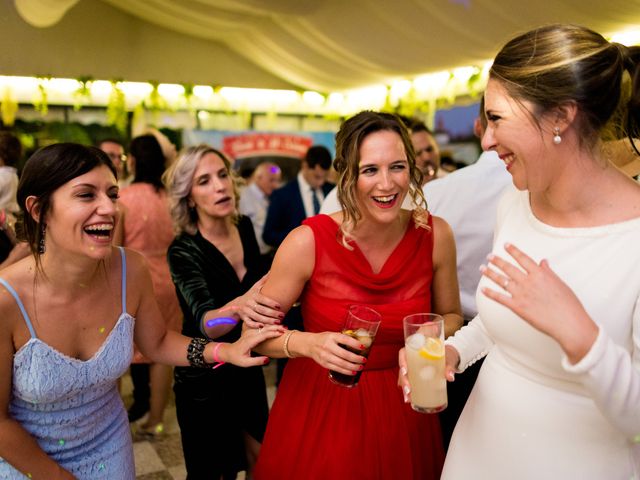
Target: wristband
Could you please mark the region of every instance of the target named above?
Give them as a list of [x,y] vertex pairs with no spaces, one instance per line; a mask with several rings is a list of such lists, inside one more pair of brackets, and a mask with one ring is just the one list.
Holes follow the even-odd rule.
[[215,364],[212,369],[215,369],[225,364],[225,362],[221,361],[218,356],[218,350],[221,346],[223,342],[219,342],[214,348],[213,355],[213,359],[215,363]]

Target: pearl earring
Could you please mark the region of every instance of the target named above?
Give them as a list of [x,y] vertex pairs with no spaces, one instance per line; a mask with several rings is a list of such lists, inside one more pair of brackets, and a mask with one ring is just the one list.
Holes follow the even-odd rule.
[[562,142],[562,138],[560,135],[560,131],[559,127],[554,127],[554,135],[553,140],[554,144],[558,145],[559,144]]

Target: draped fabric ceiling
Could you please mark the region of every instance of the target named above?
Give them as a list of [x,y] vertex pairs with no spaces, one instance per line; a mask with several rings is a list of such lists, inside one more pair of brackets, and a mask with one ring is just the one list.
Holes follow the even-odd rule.
[[[388,84],[398,78],[413,78],[421,74],[470,65],[481,66],[493,57],[502,44],[517,33],[545,23],[569,22],[582,24],[607,34],[640,27],[640,0],[551,0],[539,2],[516,0],[171,0],[14,0],[15,7],[23,20],[33,27],[48,28],[54,26],[82,4],[102,3],[138,20],[184,36],[215,44],[231,51],[235,56],[291,86],[323,92],[342,91],[377,84]],[[163,81],[176,81],[150,72],[148,77]],[[251,85],[251,80],[237,77],[237,85]],[[101,39],[107,45],[109,38]]]

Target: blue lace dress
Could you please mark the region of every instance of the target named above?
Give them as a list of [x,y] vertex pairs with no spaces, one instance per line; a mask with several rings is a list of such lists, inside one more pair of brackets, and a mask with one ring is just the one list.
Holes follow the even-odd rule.
[[[62,354],[38,338],[24,307],[16,292],[7,282],[0,278],[0,282],[15,298],[31,334],[31,339],[14,355],[12,395],[9,408],[10,415],[35,438],[42,449],[53,459],[79,479],[113,479],[124,480],[135,479],[132,443],[127,416],[115,382],[127,369],[132,358],[134,318],[126,312],[126,262],[124,250],[121,249],[122,269],[122,313],[101,347],[91,359],[83,361]],[[23,475],[0,457],[0,479],[25,479]]]

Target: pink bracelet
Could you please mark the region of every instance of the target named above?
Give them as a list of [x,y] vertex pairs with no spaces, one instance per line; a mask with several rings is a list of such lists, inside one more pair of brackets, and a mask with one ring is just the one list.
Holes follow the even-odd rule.
[[213,359],[215,363],[215,364],[212,369],[215,369],[225,364],[225,362],[221,361],[218,356],[218,350],[221,346],[224,343],[220,342],[214,347],[213,355]]

